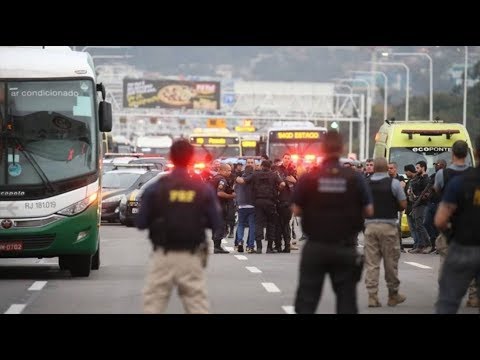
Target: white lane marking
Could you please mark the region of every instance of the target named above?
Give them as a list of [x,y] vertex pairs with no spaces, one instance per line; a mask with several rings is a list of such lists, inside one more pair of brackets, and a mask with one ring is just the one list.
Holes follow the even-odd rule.
[[246,269],[253,273],[262,273],[262,271],[256,267],[251,267],[247,266]]
[[358,244],[357,247],[363,248],[364,246],[365,245]]
[[424,265],[414,262],[404,262],[404,263],[414,266],[424,269],[431,269],[433,268],[425,265]]
[[222,238],[221,243],[224,244],[228,243],[228,241],[224,239],[223,240]]
[[233,255],[239,260],[248,260],[248,258],[246,256],[242,255]]
[[226,250],[232,252],[234,251],[234,248],[232,247],[225,247]]
[[262,284],[267,291],[268,292],[272,293],[275,292],[280,292],[280,289],[273,283],[262,283]]
[[47,283],[47,281],[35,281],[28,289],[28,290],[37,291],[41,290]]
[[294,306],[282,306],[282,309],[288,314],[296,314],[295,309],[294,311]]
[[18,314],[22,313],[22,312],[26,306],[26,304],[12,304],[7,310],[4,314]]

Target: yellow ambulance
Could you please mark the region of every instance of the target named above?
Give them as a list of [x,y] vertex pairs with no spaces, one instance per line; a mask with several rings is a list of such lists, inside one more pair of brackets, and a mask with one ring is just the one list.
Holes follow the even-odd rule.
[[[388,161],[397,163],[399,173],[403,175],[404,166],[410,164],[414,165],[421,160],[425,161],[427,165],[427,171],[430,176],[435,172],[434,164],[439,160],[444,159],[449,165],[451,161],[451,148],[454,142],[458,140],[462,140],[466,141],[470,148],[466,161],[468,165],[474,166],[474,159],[470,137],[466,129],[462,124],[454,123],[445,123],[439,120],[431,121],[402,121],[386,120],[377,133],[375,139],[374,157],[385,157]],[[402,236],[409,236],[409,231],[405,212],[401,224]]]

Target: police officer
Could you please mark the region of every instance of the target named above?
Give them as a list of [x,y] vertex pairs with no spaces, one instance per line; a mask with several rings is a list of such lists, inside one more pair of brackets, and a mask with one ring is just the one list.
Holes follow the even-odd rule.
[[[247,184],[251,182],[255,204],[255,227],[256,253],[262,253],[262,242],[264,235],[264,228],[266,227],[267,248],[266,253],[270,253],[279,252],[280,246],[279,239],[277,239],[275,229],[275,221],[277,216],[276,209],[276,202],[279,188],[284,187],[285,183],[281,179],[278,174],[271,171],[271,162],[268,160],[263,160],[261,164],[262,170],[254,172],[251,178],[245,178]],[[273,250],[273,243],[276,242],[276,251]]]
[[[432,249],[427,253],[436,253],[436,246],[435,241],[439,234],[433,223],[435,214],[439,203],[441,199],[437,191],[430,191],[429,194],[426,212],[425,213],[424,224],[427,231],[430,237],[430,241],[432,245]],[[440,159],[434,163],[435,170],[434,174],[430,175],[430,185],[433,185],[435,182],[436,174],[440,171],[447,167],[447,163],[444,159]]]
[[[226,225],[226,233],[228,234],[228,238],[234,238],[235,217],[236,209],[236,204],[234,199],[229,199],[226,204],[226,219],[225,217]],[[228,184],[229,189],[233,190],[236,178],[239,176],[237,170],[237,164],[233,165],[234,164],[230,163],[229,164],[232,170],[230,174],[226,179]]]
[[367,181],[373,194],[374,215],[365,220],[365,235],[364,246],[366,271],[365,282],[369,296],[368,301],[368,307],[378,307],[382,306],[378,299],[378,292],[380,265],[382,258],[385,270],[385,277],[389,293],[388,300],[388,306],[394,306],[405,301],[406,297],[398,292],[400,283],[398,276],[398,262],[400,257],[399,230],[397,225],[398,221],[398,212],[407,208],[406,196],[399,180],[389,176],[387,160],[383,157],[374,158],[374,174],[369,177]]
[[294,207],[294,215],[301,216],[303,230],[307,236],[307,240],[302,250],[299,282],[296,294],[295,305],[295,313],[314,313],[320,298],[326,273],[330,274],[332,285],[337,298],[337,313],[358,313],[356,287],[361,275],[361,259],[356,249],[356,236],[363,229],[364,217],[373,215],[372,195],[367,186],[363,175],[349,168],[345,168],[340,164],[339,159],[343,151],[343,139],[337,131],[328,131],[321,145],[322,151],[325,155],[325,160],[318,170],[304,175],[299,181],[294,191],[293,199]]
[[[440,231],[447,231],[451,232],[448,251],[440,277],[440,286],[438,298],[436,305],[436,313],[444,314],[457,312],[461,301],[466,292],[472,278],[476,278],[476,282],[480,284],[480,237],[478,233],[478,219],[480,219],[480,165],[473,169],[464,170],[463,174],[452,179],[447,185],[435,216],[435,224]],[[476,140],[476,154],[480,159],[480,135]]]
[[289,153],[285,153],[282,159],[282,163],[278,167],[278,172],[283,181],[285,182],[286,186],[281,189],[279,193],[277,206],[280,235],[284,240],[284,250],[282,251],[289,253],[291,249],[294,250],[299,250],[295,243],[290,244],[291,240],[291,230],[290,223],[292,216],[291,203],[291,199],[294,187],[297,181],[297,175],[296,170],[292,163],[291,156]]
[[213,230],[222,229],[220,205],[212,189],[206,184],[191,179],[186,167],[192,160],[194,150],[187,140],[177,140],[170,148],[170,158],[175,166],[174,170],[147,188],[142,196],[142,205],[136,220],[136,224],[139,229],[149,229],[149,235],[153,245],[153,253],[150,260],[150,267],[144,291],[144,313],[161,313],[165,311],[173,286],[178,286],[178,293],[182,299],[186,313],[208,313],[208,304],[204,268],[206,266],[207,250],[205,235],[205,228],[209,226]]
[[222,228],[213,233],[214,251],[215,254],[225,254],[230,252],[221,246],[221,241],[224,237],[226,233],[226,225],[228,217],[228,203],[236,197],[235,193],[232,188],[229,184],[227,180],[231,173],[231,169],[230,165],[226,164],[220,164],[218,174],[216,174],[210,182],[215,190],[221,206],[222,212]]
[[[467,163],[467,158],[469,151],[468,144],[462,140],[457,140],[452,146],[452,163],[447,167],[438,171],[435,176],[434,189],[437,196],[441,198],[443,192],[447,184],[455,177],[463,174],[467,170],[471,168]],[[448,252],[448,241],[447,237],[443,232],[437,236],[435,243],[440,257],[439,275],[441,274],[444,261]],[[468,307],[479,307],[479,302],[477,294],[478,290],[474,278],[468,289],[468,299],[466,305]]]

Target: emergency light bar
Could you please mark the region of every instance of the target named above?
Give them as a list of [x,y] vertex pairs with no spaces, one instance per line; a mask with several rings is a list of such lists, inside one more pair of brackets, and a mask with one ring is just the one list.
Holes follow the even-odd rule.
[[147,170],[150,170],[152,168],[156,168],[155,164],[151,163],[147,163],[149,164],[115,164],[113,167],[114,170],[118,170],[118,168],[147,168]]
[[450,139],[452,134],[457,134],[461,132],[457,129],[431,130],[407,129],[405,129],[401,131],[401,133],[408,134],[410,140],[412,139],[414,134],[417,134],[423,136],[439,136],[446,135],[446,139]]
[[105,153],[104,158],[121,157],[136,157],[138,158],[144,156],[144,153]]

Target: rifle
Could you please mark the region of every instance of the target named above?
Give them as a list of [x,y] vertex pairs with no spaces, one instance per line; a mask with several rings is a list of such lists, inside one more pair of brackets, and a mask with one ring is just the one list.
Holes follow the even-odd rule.
[[432,188],[433,184],[432,182],[429,182],[425,188],[412,204],[412,209],[409,215],[410,215],[413,213],[413,209],[419,206],[420,202],[428,197],[425,196],[429,190]]

